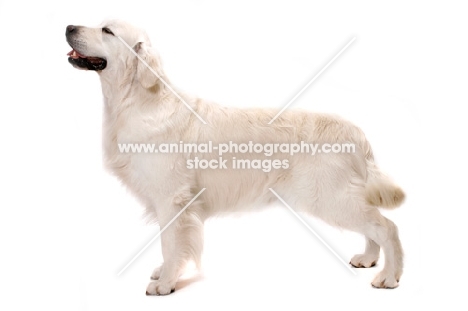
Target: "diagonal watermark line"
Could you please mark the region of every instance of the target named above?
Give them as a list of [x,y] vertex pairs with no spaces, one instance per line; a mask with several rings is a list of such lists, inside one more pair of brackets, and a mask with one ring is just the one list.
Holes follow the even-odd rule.
[[190,206],[206,189],[207,188],[203,188],[195,197],[190,200],[182,210],[178,212],[166,226],[154,237],[131,259],[118,273],[117,276],[120,276],[137,258],[155,241],[172,223]]
[[270,120],[268,124],[270,124],[274,121],[292,104],[309,86],[327,69],[344,51],[353,43],[356,38],[357,37],[353,37],[332,59],[307,83],[286,105]]
[[141,58],[134,50],[134,49],[127,44],[125,40],[124,40],[119,36],[116,37],[135,55],[152,73],[170,90],[187,108],[202,122],[202,123],[206,125],[207,123],[181,96],[165,81],[161,77],[157,72],[148,65],[146,61]]
[[301,221],[303,225],[305,225],[308,230],[312,232],[315,236],[332,254],[350,271],[355,275],[357,275],[357,273],[350,267],[348,263],[347,263],[330,247],[328,243],[321,238],[298,214],[271,188],[268,189],[287,207],[287,208]]

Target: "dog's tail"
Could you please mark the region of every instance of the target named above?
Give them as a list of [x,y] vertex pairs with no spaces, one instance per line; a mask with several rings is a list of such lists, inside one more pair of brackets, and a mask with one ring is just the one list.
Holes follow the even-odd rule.
[[365,198],[368,204],[373,206],[391,209],[397,208],[404,202],[405,194],[403,190],[391,180],[389,176],[385,175],[377,166],[374,161],[373,153],[369,143],[365,140],[360,142],[365,153],[367,172],[367,178],[365,188]]
[[365,198],[368,203],[373,206],[391,209],[399,207],[403,202],[405,198],[405,192],[387,176],[379,170],[372,159],[367,159],[367,180],[365,188]]

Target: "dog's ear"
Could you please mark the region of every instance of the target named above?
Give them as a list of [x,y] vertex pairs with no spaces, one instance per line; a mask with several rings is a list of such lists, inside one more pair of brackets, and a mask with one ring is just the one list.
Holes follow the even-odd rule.
[[136,72],[136,79],[140,82],[142,86],[146,88],[150,88],[157,84],[162,77],[163,73],[162,71],[160,58],[156,51],[149,46],[143,42],[138,42],[133,48],[136,53],[138,54],[141,59],[138,59],[138,62]]

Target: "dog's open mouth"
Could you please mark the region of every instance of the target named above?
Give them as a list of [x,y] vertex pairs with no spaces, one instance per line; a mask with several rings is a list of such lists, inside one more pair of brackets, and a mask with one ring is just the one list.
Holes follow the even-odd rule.
[[71,64],[84,69],[93,70],[97,71],[102,70],[106,68],[107,63],[106,59],[105,59],[98,57],[91,57],[85,56],[73,49],[73,50],[68,53],[67,55],[69,56],[68,60]]

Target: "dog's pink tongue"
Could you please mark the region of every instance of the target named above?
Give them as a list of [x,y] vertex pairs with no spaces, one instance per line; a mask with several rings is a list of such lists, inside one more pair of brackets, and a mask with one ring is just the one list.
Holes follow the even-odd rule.
[[86,57],[82,55],[73,49],[73,50],[68,53],[67,55],[72,58],[75,59],[82,57],[80,58],[86,58]]

